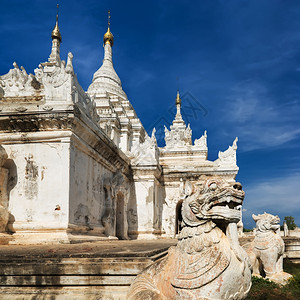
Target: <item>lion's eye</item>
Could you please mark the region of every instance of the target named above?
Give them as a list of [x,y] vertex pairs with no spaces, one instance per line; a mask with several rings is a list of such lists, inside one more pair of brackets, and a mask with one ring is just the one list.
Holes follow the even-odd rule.
[[213,191],[217,189],[217,184],[214,182],[210,183],[209,186],[210,190],[214,190]]

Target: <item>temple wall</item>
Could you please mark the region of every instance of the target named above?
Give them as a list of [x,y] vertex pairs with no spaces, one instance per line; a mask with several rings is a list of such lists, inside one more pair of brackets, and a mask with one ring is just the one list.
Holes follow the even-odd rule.
[[[0,121],[1,129],[0,142],[9,156],[3,167],[9,172],[8,185],[8,210],[10,217],[8,224],[8,231],[14,232],[11,243],[29,243],[68,242],[75,238],[74,233],[88,234],[101,238],[116,238],[117,231],[120,238],[127,238],[128,225],[127,216],[129,161],[125,155],[121,152],[96,124],[85,115],[79,108],[75,108],[66,118],[65,111],[54,113],[50,119],[43,118],[44,114],[32,113],[25,116],[15,114],[13,126],[19,131],[7,130],[6,123],[9,119],[3,113]],[[27,122],[28,127],[17,127],[18,121]],[[116,209],[121,216],[122,223],[117,220]],[[40,120],[34,124],[30,118],[37,118],[38,115]],[[47,130],[42,126],[47,122]],[[39,129],[33,128],[36,123]],[[55,127],[66,127],[60,130]]]
[[165,191],[164,187],[160,181],[156,180],[155,184],[155,188],[154,207],[153,226],[155,230],[159,231],[159,233],[161,233],[162,225],[162,211],[163,203],[165,195]]
[[162,229],[164,233],[165,236],[170,237],[174,237],[176,225],[175,226],[176,220],[176,206],[180,199],[179,196],[179,182],[171,182],[173,183],[167,182],[169,183],[165,183],[165,196],[164,203],[162,207]]
[[[16,230],[60,229],[68,227],[69,209],[69,146],[68,137],[61,138],[57,137],[44,136],[40,133],[31,133],[30,135],[23,135],[23,141],[12,141],[19,138],[17,133],[8,136],[1,135],[2,144],[8,155],[8,159],[4,166],[9,170],[9,181],[8,185],[9,195],[9,211],[14,218],[13,227]],[[28,139],[24,140],[25,136]]]
[[137,214],[136,193],[135,183],[134,182],[130,182],[129,189],[129,195],[127,207],[127,213],[128,231],[128,235],[130,236],[134,236],[137,234],[138,222],[139,219]]
[[104,178],[112,178],[113,173],[98,161],[101,159],[100,154],[97,161],[97,153],[93,157],[88,154],[88,148],[77,141],[73,140],[71,145],[70,160],[70,221],[71,226],[75,225],[79,229],[82,227],[102,233],[105,231],[101,220],[105,212],[105,195],[103,187],[103,182]]
[[141,181],[135,182],[135,194],[138,195],[138,200],[136,205],[137,207],[136,209],[138,217],[138,227],[137,229],[139,233],[151,234],[153,230],[153,218],[154,210],[153,212],[154,190],[155,186],[153,180],[148,180],[150,181]]
[[151,239],[157,237],[161,232],[161,215],[162,195],[164,195],[164,188],[154,175],[155,171],[149,172],[141,168],[139,171],[135,172],[134,178],[134,182],[132,185],[132,193],[131,193],[128,205],[128,213],[129,235],[133,238],[143,239],[147,238]]

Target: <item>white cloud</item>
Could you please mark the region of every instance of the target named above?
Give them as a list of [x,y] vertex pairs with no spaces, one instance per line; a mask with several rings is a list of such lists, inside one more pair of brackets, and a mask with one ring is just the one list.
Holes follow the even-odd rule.
[[224,114],[224,116],[231,126],[235,126],[235,131],[243,141],[242,150],[252,151],[250,150],[279,146],[287,143],[296,139],[300,136],[300,129],[298,125],[300,110],[300,103],[298,99],[293,99],[289,102],[282,101],[281,106],[269,99],[268,93],[265,88],[258,84],[249,80],[240,83],[233,91],[229,100],[231,103],[231,109]]
[[299,191],[300,179],[300,171],[285,177],[275,178],[261,182],[255,185],[251,185],[245,188],[246,195],[244,203],[244,207],[246,210],[243,216],[244,222],[248,224],[252,223],[252,214],[260,214],[266,212],[277,215],[281,218],[282,223],[284,216],[293,216],[297,225],[300,226],[300,195]]

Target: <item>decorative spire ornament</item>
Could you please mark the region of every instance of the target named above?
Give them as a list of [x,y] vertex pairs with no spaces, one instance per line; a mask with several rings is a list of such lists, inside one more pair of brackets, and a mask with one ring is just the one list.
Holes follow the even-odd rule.
[[109,44],[111,45],[109,46],[113,46],[114,40],[113,34],[111,33],[110,28],[110,9],[108,12],[108,29],[106,33],[104,35],[104,45]]
[[62,41],[61,33],[60,33],[58,25],[58,14],[59,4],[57,4],[57,5],[56,24],[51,34],[52,40],[52,46],[51,53],[49,59],[48,59],[50,63],[52,63],[60,65],[61,62],[60,57],[60,44]]
[[59,30],[58,23],[58,16],[59,8],[59,4],[57,4],[57,10],[56,19],[56,23],[51,35],[53,41],[53,39],[58,39],[61,44],[62,40],[61,34]]
[[182,101],[180,97],[179,90],[177,90],[176,102],[176,106],[177,104],[181,105],[181,101]]
[[175,104],[176,102],[176,107],[177,111],[176,113],[175,120],[172,122],[179,123],[184,123],[184,122],[182,118],[181,111],[181,103],[182,101],[180,97],[179,90],[177,90],[177,94]]

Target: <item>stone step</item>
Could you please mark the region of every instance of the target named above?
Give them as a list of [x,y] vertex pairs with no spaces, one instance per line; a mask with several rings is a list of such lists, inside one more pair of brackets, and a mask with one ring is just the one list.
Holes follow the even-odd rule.
[[74,286],[62,287],[30,287],[26,286],[22,287],[11,287],[7,286],[5,287],[0,287],[0,299],[3,300],[70,300],[126,300],[126,296],[128,291],[128,286],[82,286],[78,287]]
[[68,275],[62,274],[64,275],[18,275],[0,276],[0,286],[38,286],[96,286],[108,285],[119,286],[129,286],[132,282],[136,276],[136,275],[121,274],[123,275],[106,275],[102,276],[96,275],[78,275],[76,276],[72,275]]
[[61,274],[68,275],[99,275],[134,274],[141,272],[145,267],[152,263],[152,260],[145,259],[132,261],[128,260],[119,260],[105,259],[97,261],[86,259],[79,259],[66,262],[55,263],[50,261],[40,262],[8,263],[4,264],[0,263],[0,276],[9,276],[36,275],[40,274],[51,275],[57,275]]
[[176,244],[177,240],[159,241],[115,241],[68,245],[47,246],[43,245],[37,246],[15,246],[3,245],[0,249],[0,299],[18,299],[32,300],[43,299],[56,300],[62,299],[91,300],[95,299],[124,300],[130,285],[137,275],[150,265],[164,258],[170,246]]
[[167,252],[164,251],[151,257],[131,258],[103,258],[99,259],[91,258],[66,258],[61,261],[57,261],[48,259],[36,261],[31,261],[27,260],[14,262],[0,262],[0,286],[52,286],[93,285],[130,285],[135,276],[157,260],[165,256]]

